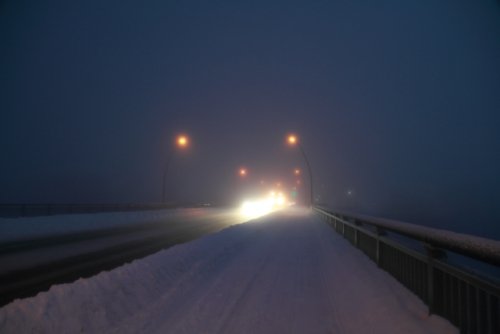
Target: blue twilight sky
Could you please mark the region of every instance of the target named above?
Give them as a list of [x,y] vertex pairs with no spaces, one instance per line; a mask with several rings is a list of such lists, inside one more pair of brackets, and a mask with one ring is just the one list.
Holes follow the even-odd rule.
[[[285,147],[283,137],[290,129],[298,133],[313,167],[315,187],[320,200],[336,208],[389,217],[500,238],[500,3],[494,0],[344,1],[129,1],[3,0],[0,4],[0,141],[2,157],[0,171],[0,202],[148,202],[160,200],[162,169],[171,150],[171,139],[182,130],[192,135],[193,147],[186,153],[174,152],[167,181],[169,201],[237,201],[261,180],[293,182],[291,171],[295,166],[304,167],[298,151]],[[234,173],[243,164],[251,172],[247,181],[239,180]]]

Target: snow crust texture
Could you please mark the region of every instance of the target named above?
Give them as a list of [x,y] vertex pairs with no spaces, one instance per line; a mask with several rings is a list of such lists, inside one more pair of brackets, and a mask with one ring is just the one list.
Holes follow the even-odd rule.
[[337,333],[458,333],[457,329],[440,317],[427,315],[427,308],[420,300],[343,239],[307,209],[287,209],[263,218],[232,227],[189,243],[176,246],[108,272],[104,272],[89,279],[81,279],[71,284],[59,285],[35,297],[16,301],[0,309],[0,333]]

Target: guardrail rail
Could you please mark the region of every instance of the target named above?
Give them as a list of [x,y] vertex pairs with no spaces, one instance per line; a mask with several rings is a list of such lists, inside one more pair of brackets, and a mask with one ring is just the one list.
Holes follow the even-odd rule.
[[[442,316],[458,327],[461,333],[495,334],[500,332],[500,276],[496,280],[451,264],[446,261],[447,254],[455,253],[492,266],[496,269],[500,269],[500,241],[488,239],[384,219],[361,215],[328,212],[325,208],[314,207],[314,210],[325,219],[327,223],[352,244],[363,252],[381,268],[389,273],[428,305],[429,313]],[[425,251],[421,252],[387,236],[388,232],[421,243]]]

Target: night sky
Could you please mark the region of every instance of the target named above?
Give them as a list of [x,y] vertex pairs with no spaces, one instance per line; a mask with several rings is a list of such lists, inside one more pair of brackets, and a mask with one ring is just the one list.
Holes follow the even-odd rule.
[[[291,182],[293,167],[305,168],[298,150],[285,146],[284,137],[290,130],[298,134],[312,166],[318,199],[333,208],[388,217],[500,239],[500,3],[494,0],[346,1],[129,1],[5,0],[0,2],[0,141],[1,145],[0,202],[90,202],[95,203],[160,202],[162,172],[168,156],[173,153],[168,178],[168,200],[221,203],[236,202],[261,180]],[[183,131],[191,136],[192,145],[187,152],[172,151],[174,137]],[[248,178],[242,181],[236,174],[240,165],[249,168]]]

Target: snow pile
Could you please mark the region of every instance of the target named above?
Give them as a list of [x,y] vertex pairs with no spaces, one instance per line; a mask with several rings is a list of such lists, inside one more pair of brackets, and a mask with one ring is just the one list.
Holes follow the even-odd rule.
[[47,333],[103,332],[110,333],[293,333],[458,333],[457,329],[440,317],[427,315],[426,305],[386,273],[380,270],[359,251],[355,249],[318,218],[303,209],[288,209],[260,219],[232,227],[189,243],[179,245],[111,271],[70,284],[57,286],[33,298],[18,300],[0,309],[0,333],[42,332]]

